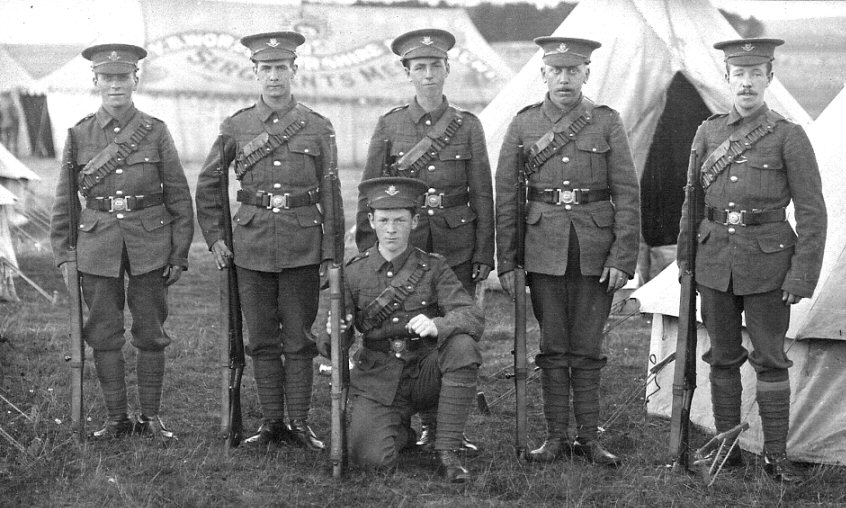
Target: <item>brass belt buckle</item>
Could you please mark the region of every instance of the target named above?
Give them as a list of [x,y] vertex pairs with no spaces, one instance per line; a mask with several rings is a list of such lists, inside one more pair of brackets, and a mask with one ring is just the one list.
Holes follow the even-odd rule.
[[272,209],[276,211],[281,208],[282,209],[289,209],[289,199],[290,195],[287,193],[283,194],[271,194],[268,209]]
[[405,339],[390,339],[390,345],[391,351],[394,353],[395,357],[400,358],[404,352],[408,351],[407,343]]
[[743,224],[743,211],[726,211],[727,215],[726,221],[726,225],[739,225]]
[[429,208],[442,208],[443,198],[443,193],[438,194],[426,194],[425,206]]
[[123,197],[110,197],[110,207],[109,212],[118,212],[131,211],[128,206],[127,198]]
[[557,195],[556,195],[554,204],[558,205],[567,204],[576,204],[579,202],[576,198],[576,190],[555,189]]

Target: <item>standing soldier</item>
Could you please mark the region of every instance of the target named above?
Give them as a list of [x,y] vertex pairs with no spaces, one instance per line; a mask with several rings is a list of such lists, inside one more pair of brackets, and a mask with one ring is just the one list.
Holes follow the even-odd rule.
[[[409,104],[392,109],[380,118],[370,142],[367,161],[361,181],[383,176],[405,176],[419,179],[427,185],[425,201],[421,210],[418,228],[412,232],[411,244],[423,250],[443,255],[463,286],[471,295],[475,295],[475,284],[486,279],[493,265],[494,239],[494,221],[491,176],[483,128],[477,117],[450,104],[442,92],[450,69],[447,52],[455,43],[454,35],[439,29],[424,29],[404,33],[392,42],[391,48],[400,58],[408,79],[414,85],[415,95]],[[366,196],[360,193],[357,212],[356,241],[359,251],[365,251],[376,242],[376,236],[369,223]],[[421,413],[422,431],[418,445],[429,448],[434,444],[436,429],[433,413]],[[473,451],[478,448],[465,438],[464,447]]]
[[[239,291],[249,338],[246,353],[251,356],[264,421],[257,433],[246,439],[244,443],[260,445],[291,442],[312,450],[323,450],[324,446],[307,424],[313,381],[313,359],[317,353],[311,331],[318,307],[320,276],[331,255],[333,238],[323,235],[323,210],[327,210],[329,190],[321,188],[324,173],[335,156],[330,138],[334,133],[332,122],[296,101],[290,88],[297,70],[295,49],[306,40],[297,32],[273,32],[244,37],[240,42],[250,49],[254,72],[262,92],[256,104],[237,112],[221,124],[221,136],[212,148],[198,179],[197,194],[198,221],[219,269],[234,262],[239,283]],[[230,161],[235,161],[235,175],[242,185],[236,196],[241,205],[234,217],[234,257],[223,241],[221,205],[219,201],[219,167],[228,170]],[[290,423],[283,421],[286,397]],[[227,161],[219,160],[221,139]],[[342,213],[337,227],[343,230]]]
[[[789,419],[790,389],[788,369],[792,364],[783,350],[791,305],[812,296],[820,272],[824,248],[827,217],[821,189],[821,180],[813,149],[802,127],[789,121],[766,106],[763,94],[773,78],[772,65],[775,48],[785,42],[778,39],[748,39],[719,42],[714,47],[725,52],[726,80],[734,103],[730,113],[713,115],[700,126],[693,141],[697,169],[695,187],[701,215],[693,219],[698,226],[694,274],[701,300],[703,318],[712,346],[702,358],[711,365],[710,378],[715,426],[720,433],[740,424],[742,391],[740,367],[748,358],[757,375],[757,398],[764,436],[765,471],[780,481],[793,481],[799,477],[785,455]],[[683,209],[678,246],[679,269],[688,269],[686,246],[694,233],[687,228],[687,202]],[[741,343],[742,313],[754,351],[748,353]],[[785,208],[792,199],[795,208],[796,232],[788,225]],[[729,459],[732,465],[743,464],[739,450]]]
[[[175,438],[163,425],[159,415],[165,359],[164,350],[172,341],[162,326],[168,314],[167,287],[176,282],[188,265],[188,253],[193,234],[193,212],[189,188],[171,136],[165,124],[135,108],[131,97],[138,85],[137,62],[148,54],[143,48],[124,44],[104,44],[86,48],[81,55],[92,62],[93,82],[103,100],[98,111],[85,117],[72,128],[65,153],[74,154],[75,160],[65,162],[79,169],[79,188],[85,205],[78,225],[70,223],[67,171],[61,170],[52,213],[51,240],[54,255],[67,281],[65,262],[70,260],[69,227],[78,228],[78,266],[83,296],[90,312],[83,329],[84,340],[93,348],[95,366],[109,417],[105,427],[93,433],[95,439],[114,438],[136,432]],[[123,353],[125,301],[132,316],[132,345],[137,348],[138,393],[141,413],[131,420],[128,415]],[[128,278],[128,289],[124,289],[125,274]],[[69,203],[79,208],[79,201]]]
[[[597,443],[600,373],[607,360],[601,349],[604,325],[610,312],[614,292],[623,286],[635,271],[639,234],[639,186],[625,130],[618,113],[606,105],[596,104],[581,94],[590,73],[590,55],[601,43],[583,39],[541,37],[534,40],[544,51],[542,74],[549,91],[544,100],[520,110],[510,125],[502,146],[496,175],[498,271],[503,288],[513,296],[515,288],[517,177],[520,146],[526,147],[528,200],[525,221],[525,266],[533,309],[541,328],[540,351],[535,362],[542,370],[542,387],[548,436],[542,447],[529,453],[530,460],[548,462],[571,452],[600,464],[617,466],[621,460]],[[570,443],[568,436],[569,395],[572,387],[577,439]]]
[[[438,431],[435,444],[443,474],[450,483],[469,482],[470,475],[453,452],[461,446],[463,429],[473,403],[481,354],[477,344],[483,332],[482,313],[457,279],[443,256],[427,253],[410,244],[411,231],[419,224],[420,199],[428,186],[418,179],[389,177],[366,180],[358,186],[368,205],[370,225],[377,237],[378,242],[349,262],[345,269],[346,301],[356,328],[363,333],[363,346],[357,354],[351,376],[352,407],[349,434],[350,460],[364,467],[393,468],[400,450],[415,444],[409,420],[415,411],[435,406]],[[321,353],[329,355],[328,344],[321,344]]]

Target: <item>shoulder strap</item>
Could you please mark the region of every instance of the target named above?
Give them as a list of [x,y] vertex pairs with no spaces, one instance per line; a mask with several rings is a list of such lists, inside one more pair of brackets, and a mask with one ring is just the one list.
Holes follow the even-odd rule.
[[463,113],[451,106],[420,141],[391,166],[391,174],[385,176],[405,176],[414,177],[446,146],[463,123]]
[[82,170],[79,176],[79,185],[81,194],[86,197],[90,194],[90,190],[118,167],[126,157],[137,150],[141,141],[152,131],[152,119],[138,111],[119,135],[102,150],[91,159]]

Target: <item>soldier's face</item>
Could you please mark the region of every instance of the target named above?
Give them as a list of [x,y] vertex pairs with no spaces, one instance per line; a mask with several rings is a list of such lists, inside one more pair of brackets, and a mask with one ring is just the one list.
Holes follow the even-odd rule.
[[139,82],[135,73],[109,74],[96,73],[93,81],[95,86],[100,93],[103,105],[108,108],[115,109],[120,109],[130,105],[132,101],[132,94],[137,88]]
[[296,73],[297,65],[291,60],[275,60],[271,61],[263,61],[255,63],[254,70],[257,81],[260,83],[263,97],[274,99],[283,99],[291,96],[291,82]]
[[419,216],[413,213],[408,209],[377,209],[368,215],[370,224],[376,234],[380,247],[388,252],[399,254],[403,252],[407,248],[411,232],[417,225],[419,220]]
[[755,65],[743,66],[728,64],[727,69],[726,80],[729,85],[735,107],[741,115],[751,114],[759,108],[764,102],[764,92],[771,82],[773,74],[766,63]]
[[545,65],[542,69],[542,77],[548,88],[550,98],[555,105],[562,109],[566,109],[576,104],[580,98],[583,85],[587,82],[590,72],[589,67],[585,64],[581,64],[574,66],[557,66]]
[[423,57],[419,58],[412,58],[406,62],[406,73],[409,80],[413,85],[417,96],[437,99],[442,96],[446,78],[449,73],[449,65],[446,59],[430,57]]

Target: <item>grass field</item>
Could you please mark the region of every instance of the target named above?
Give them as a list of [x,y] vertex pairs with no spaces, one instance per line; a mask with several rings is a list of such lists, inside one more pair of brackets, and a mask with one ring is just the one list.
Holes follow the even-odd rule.
[[[191,268],[171,291],[168,330],[175,342],[168,349],[162,416],[181,438],[170,446],[137,437],[116,442],[76,444],[70,430],[67,316],[64,286],[49,256],[31,254],[20,259],[22,270],[48,291],[59,291],[60,303],[52,307],[22,282],[17,285],[21,303],[0,305],[0,426],[7,435],[0,438],[0,506],[409,506],[432,505],[467,506],[491,505],[590,506],[794,506],[846,504],[846,476],[842,467],[808,466],[804,483],[784,487],[763,476],[757,457],[747,454],[747,467],[724,474],[708,489],[696,477],[672,472],[667,466],[668,421],[645,415],[642,391],[602,437],[607,447],[624,457],[624,466],[612,471],[568,458],[550,465],[523,464],[515,458],[513,444],[514,398],[508,394],[492,407],[491,416],[472,412],[467,431],[484,447],[480,455],[465,459],[476,480],[461,487],[444,485],[434,473],[435,457],[417,454],[405,455],[394,475],[352,471],[342,483],[333,481],[328,456],[285,447],[261,451],[238,448],[228,456],[223,453],[219,416],[221,380],[218,275],[203,244],[196,244],[190,255]],[[631,302],[611,316],[605,343],[609,360],[602,383],[603,420],[645,379],[650,326],[647,318],[635,312]],[[491,404],[510,389],[511,305],[501,292],[490,290],[485,299],[486,331],[481,343],[485,359],[478,386]],[[85,369],[85,411],[88,431],[99,427],[105,417],[89,349]],[[310,422],[321,437],[329,434],[329,378],[316,375]],[[529,382],[529,446],[538,446],[545,437],[539,384]],[[242,394],[245,425],[249,431],[257,427],[261,416],[249,365]],[[342,171],[348,217],[352,216],[356,173]],[[135,410],[134,348],[126,347],[130,404]],[[529,329],[529,350],[537,348],[538,326],[533,321]],[[708,436],[694,434],[694,445],[701,445]],[[321,310],[317,328],[325,321]]]

